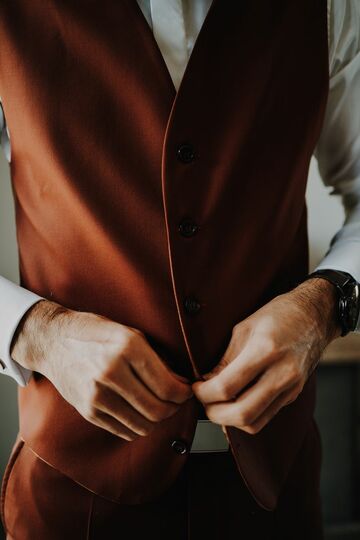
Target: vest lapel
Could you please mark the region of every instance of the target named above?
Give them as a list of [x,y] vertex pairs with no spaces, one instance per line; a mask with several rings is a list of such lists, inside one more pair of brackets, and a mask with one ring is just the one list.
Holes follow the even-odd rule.
[[131,0],[125,0],[128,5],[129,12],[132,12],[133,17],[139,36],[139,38],[143,40],[147,51],[151,51],[151,56],[152,60],[156,65],[157,69],[163,72],[164,79],[166,79],[167,89],[174,99],[177,91],[174,85],[169,71],[160,49],[154,36],[153,32],[148,23],[137,1]]
[[168,83],[168,89],[171,93],[173,97],[173,105],[172,109],[174,109],[177,100],[182,88],[189,77],[189,73],[192,69],[192,65],[196,60],[196,58],[199,54],[199,49],[203,47],[204,35],[207,31],[207,28],[216,11],[218,0],[213,0],[207,13],[194,45],[178,90],[176,90],[169,71],[160,49],[152,31],[140,7],[136,1],[132,0],[127,0],[129,7],[129,11],[133,10],[134,19],[136,23],[142,39],[146,42],[147,50],[150,50],[154,53],[151,55],[153,59],[158,65],[157,67],[164,73],[164,78],[166,78]]

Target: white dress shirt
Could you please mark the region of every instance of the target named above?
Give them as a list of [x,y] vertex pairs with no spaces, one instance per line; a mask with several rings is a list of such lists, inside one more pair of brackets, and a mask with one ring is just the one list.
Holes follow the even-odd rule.
[[[329,249],[316,269],[328,268],[346,271],[360,281],[360,85],[360,0],[328,0],[328,29],[330,84],[329,95],[323,128],[314,154],[317,159],[321,176],[325,185],[333,188],[331,193],[341,195],[346,215],[343,226],[332,238]],[[151,28],[168,68],[176,89],[178,88],[198,34],[211,4],[211,0],[137,0],[142,12]],[[9,375],[20,385],[25,387],[33,371],[22,367],[10,357],[9,350],[12,338],[20,319],[29,308],[42,297],[0,276],[0,372]],[[9,162],[11,158],[10,136],[0,106],[0,141]]]

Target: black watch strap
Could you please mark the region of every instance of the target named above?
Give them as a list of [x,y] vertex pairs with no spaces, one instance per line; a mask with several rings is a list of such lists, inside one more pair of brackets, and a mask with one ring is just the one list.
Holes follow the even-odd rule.
[[338,321],[341,328],[341,336],[344,337],[354,329],[349,327],[346,311],[347,304],[346,303],[347,297],[346,290],[346,286],[352,283],[356,285],[356,282],[352,276],[346,272],[327,269],[319,269],[309,274],[306,279],[309,279],[315,277],[321,277],[332,283],[336,288],[338,292],[338,305],[337,307]]

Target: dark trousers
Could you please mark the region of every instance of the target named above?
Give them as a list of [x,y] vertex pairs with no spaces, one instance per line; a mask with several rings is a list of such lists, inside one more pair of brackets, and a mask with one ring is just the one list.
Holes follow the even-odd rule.
[[230,451],[225,453],[190,454],[187,462],[176,482],[157,499],[145,504],[137,505],[117,504],[93,493],[64,475],[38,457],[18,436],[12,450],[1,485],[1,513],[8,540],[98,540],[155,538],[159,540],[275,540],[323,540],[319,486],[319,478],[321,455],[321,442],[315,421],[311,427],[292,469],[276,510],[272,512],[264,510],[258,506],[249,493],[240,476]]

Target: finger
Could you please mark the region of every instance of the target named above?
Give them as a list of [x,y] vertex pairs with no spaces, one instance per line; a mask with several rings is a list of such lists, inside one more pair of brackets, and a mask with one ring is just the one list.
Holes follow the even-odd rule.
[[146,336],[143,332],[138,329],[132,327],[128,327],[130,328],[142,338],[142,346],[146,348],[147,352],[153,356],[155,356],[156,360],[161,362],[171,373],[175,378],[188,385],[190,384],[190,382],[188,378],[179,374],[174,372],[169,365],[165,363],[161,360],[161,356],[159,356],[151,346]]
[[243,400],[225,403],[217,403],[211,404],[206,407],[207,414],[210,420],[221,425],[230,425],[239,427],[243,430],[245,427],[255,425],[258,420],[260,421],[264,414],[268,411],[280,401],[283,405],[284,396],[288,399],[290,394],[292,396],[297,390],[297,385],[291,384],[286,389],[278,390],[271,390],[268,385],[261,384],[262,388],[257,389],[255,396],[251,395],[251,392],[255,387],[249,390],[248,396]]
[[119,422],[111,416],[103,412],[99,411],[95,416],[87,418],[91,423],[114,434],[115,435],[124,439],[128,441],[132,441],[138,438],[140,436]]
[[208,380],[219,373],[236,358],[239,354],[239,350],[243,350],[248,339],[250,330],[247,326],[243,326],[240,333],[238,329],[234,335],[234,330],[230,341],[227,348],[220,361],[215,366],[211,371],[203,375],[204,380]]
[[[285,379],[284,376],[279,375],[279,369],[268,369],[260,378],[257,383],[252,386],[244,392],[235,400],[229,403],[229,408],[227,408],[227,415],[237,416],[239,422],[243,425],[248,425],[253,423],[271,404],[280,394],[294,386],[294,381],[290,379]],[[226,403],[218,405],[225,407]]]
[[219,374],[222,370],[234,360],[239,353],[239,343],[231,339],[229,344],[219,362],[214,366],[210,372],[203,374],[204,380],[208,380]]
[[253,348],[250,350],[243,350],[237,358],[236,358],[219,373],[212,378],[204,382],[198,381],[192,385],[193,390],[197,398],[204,403],[208,403],[225,401],[226,402],[232,399],[257,377],[265,367],[262,358],[257,355]]
[[118,394],[108,387],[104,386],[99,394],[101,397],[95,404],[96,409],[102,411],[115,418],[119,422],[124,425],[132,431],[142,436],[148,435],[154,429],[154,422],[152,422],[139,413]]
[[245,426],[241,428],[251,434],[257,433],[267,425],[278,413],[281,409],[293,401],[294,401],[293,390],[289,390],[284,392],[277,397],[260,417],[257,418],[255,422],[248,426]]
[[129,364],[123,363],[116,374],[116,379],[107,380],[102,383],[116,392],[136,410],[147,419],[153,422],[157,422],[170,416],[176,412],[179,406],[174,403],[164,401],[160,399],[149,390],[138,377]]
[[134,371],[147,387],[160,399],[164,401],[169,401],[177,404],[181,404],[193,395],[191,385],[183,381],[167,367],[164,363],[150,347],[146,352],[148,356],[142,355],[135,355],[129,360]]

